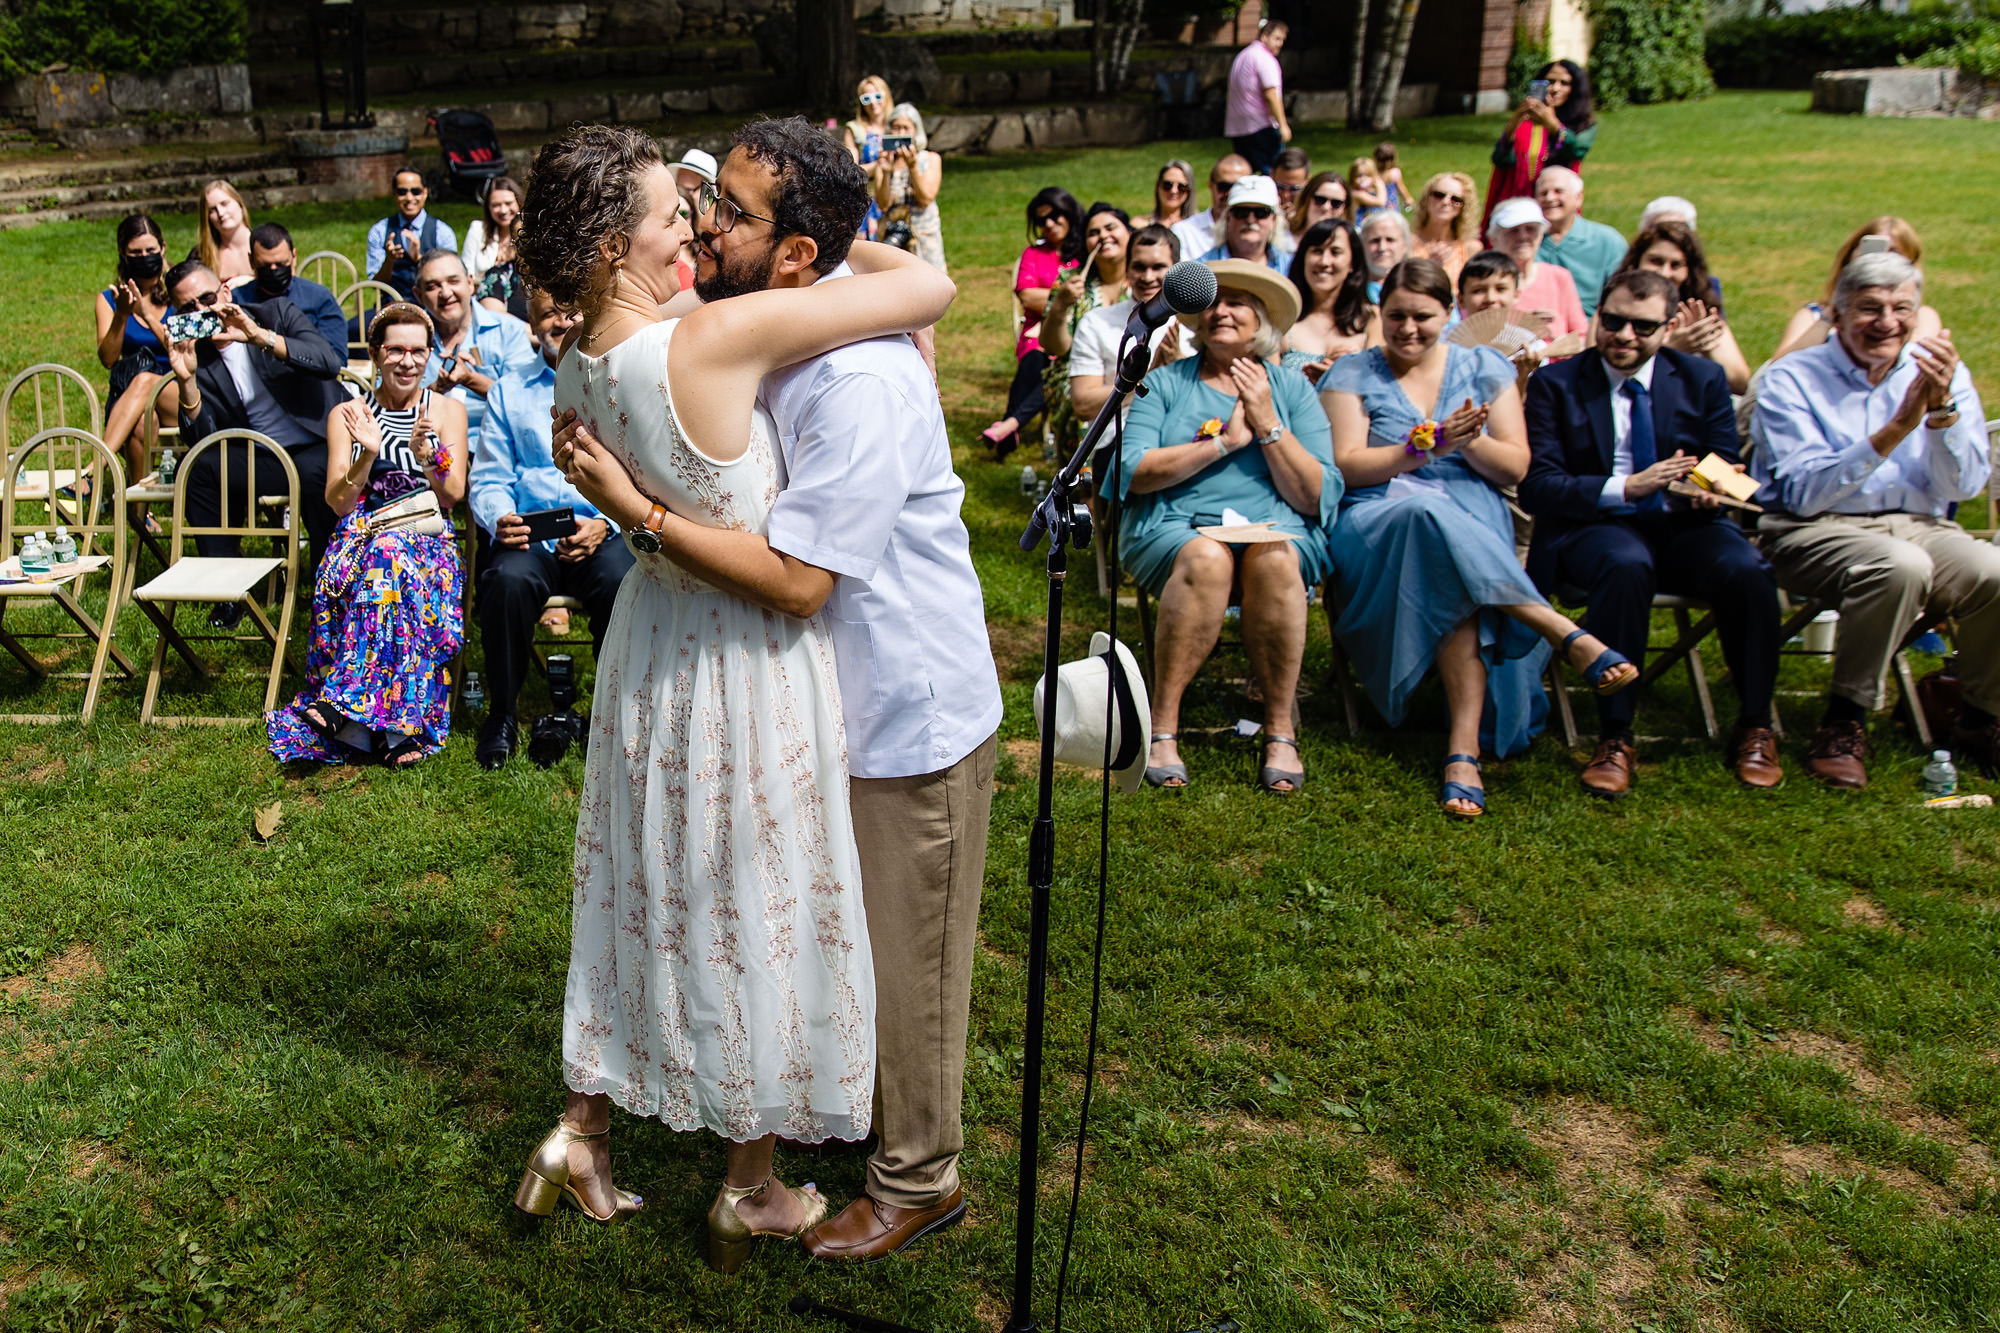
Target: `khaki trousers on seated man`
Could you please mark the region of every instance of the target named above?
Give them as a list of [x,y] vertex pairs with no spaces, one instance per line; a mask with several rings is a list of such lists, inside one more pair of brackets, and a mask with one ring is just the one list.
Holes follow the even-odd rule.
[[1973,538],[1947,516],[1953,505],[1982,493],[1992,467],[1980,401],[1948,334],[1912,341],[1923,277],[1907,260],[1892,253],[1858,257],[1838,277],[1834,299],[1835,338],[1781,358],[1767,371],[1753,416],[1753,468],[1767,512],[1758,525],[1765,551],[1784,589],[1834,603],[1841,615],[1829,704],[1809,751],[1807,769],[1829,785],[1851,789],[1867,785],[1865,716],[1882,705],[1886,671],[1908,633],[1926,612],[1947,615],[1956,625],[1964,704],[1950,747],[1989,775],[2000,769],[2000,550]]

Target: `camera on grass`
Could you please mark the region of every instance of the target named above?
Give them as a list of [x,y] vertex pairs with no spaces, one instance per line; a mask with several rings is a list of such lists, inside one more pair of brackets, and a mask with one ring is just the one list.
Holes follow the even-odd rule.
[[551,768],[562,759],[573,745],[583,749],[587,742],[584,720],[573,710],[578,696],[573,658],[570,654],[551,654],[547,660],[547,672],[551,698],[555,711],[537,718],[532,724],[528,752],[530,760],[543,769]]

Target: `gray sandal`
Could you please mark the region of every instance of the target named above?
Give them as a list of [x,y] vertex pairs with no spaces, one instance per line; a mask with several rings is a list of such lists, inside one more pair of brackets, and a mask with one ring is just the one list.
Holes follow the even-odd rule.
[[[1156,766],[1147,766],[1143,775],[1148,785],[1167,790],[1184,790],[1191,780],[1185,762]],[[1149,744],[1164,740],[1178,741],[1178,733],[1153,733],[1149,739]],[[1169,781],[1178,778],[1177,782],[1170,786]]]
[[[1301,768],[1296,771],[1281,770],[1269,765],[1261,766],[1258,785],[1261,789],[1280,795],[1290,795],[1302,790],[1305,784],[1305,775],[1302,764],[1302,754],[1294,738],[1267,734],[1262,743],[1267,748],[1273,744],[1289,745],[1296,753],[1301,753]],[[1274,784],[1281,782],[1291,782],[1291,788],[1280,788]]]

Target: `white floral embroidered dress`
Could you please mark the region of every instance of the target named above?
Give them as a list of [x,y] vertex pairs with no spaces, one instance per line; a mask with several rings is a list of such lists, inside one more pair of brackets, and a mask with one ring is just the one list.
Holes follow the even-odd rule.
[[[774,1133],[796,1140],[860,1139],[868,1132],[875,1070],[874,984],[847,793],[845,738],[831,644],[820,616],[800,622],[722,592],[658,555],[635,553],[638,563],[622,585],[599,658],[574,864],[573,936],[563,1018],[566,1083],[683,1130],[705,1127],[738,1142]],[[771,419],[757,408],[747,450],[724,464],[699,454],[680,429],[667,383],[666,354],[677,321],[663,321],[594,359],[572,348],[558,367],[555,397],[631,468],[643,489],[684,518],[713,527],[761,531],[780,487]]]

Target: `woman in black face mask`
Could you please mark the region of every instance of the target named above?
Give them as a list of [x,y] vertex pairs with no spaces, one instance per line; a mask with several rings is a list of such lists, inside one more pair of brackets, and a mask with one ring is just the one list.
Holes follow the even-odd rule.
[[[171,308],[164,281],[163,237],[158,224],[146,214],[132,214],[119,223],[116,234],[118,261],[115,283],[100,292],[95,306],[98,358],[110,372],[107,396],[106,442],[115,453],[133,443],[134,429],[158,380],[170,373],[165,351],[164,321]],[[178,418],[178,390],[170,386],[158,402],[161,421],[172,425]],[[144,472],[145,459],[127,454],[128,479],[135,479]]]

